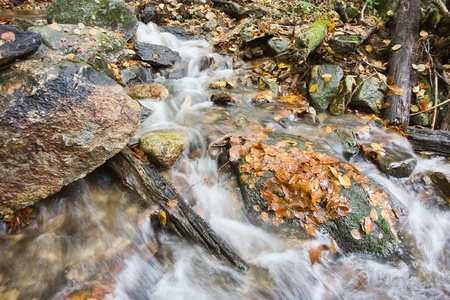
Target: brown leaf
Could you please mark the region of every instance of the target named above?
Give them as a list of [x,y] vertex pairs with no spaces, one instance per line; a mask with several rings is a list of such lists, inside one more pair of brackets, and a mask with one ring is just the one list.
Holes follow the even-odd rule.
[[335,240],[332,238],[329,239],[329,245],[330,243],[329,248],[330,246],[331,251],[333,254],[337,254],[338,250],[339,252],[339,247]]
[[357,240],[360,240],[361,238],[361,237],[360,233],[358,229],[352,229],[350,232],[353,238]]
[[313,225],[309,224],[305,224],[305,229],[308,234],[312,235],[316,235],[316,231]]
[[159,59],[159,55],[153,52],[152,55],[154,59]]
[[168,200],[167,205],[171,208],[172,208],[178,205],[178,201],[174,199],[173,199],[169,201]]
[[368,234],[373,231],[373,225],[370,217],[366,217],[361,221],[361,225],[363,230],[366,234]]
[[309,250],[309,254],[310,260],[312,264],[319,262],[321,254],[321,253],[323,250],[323,245],[319,245],[319,246],[315,248],[312,248]]
[[404,95],[405,91],[404,89],[397,87],[399,86],[393,85],[389,85],[388,87],[389,89],[389,93],[388,91],[387,96],[397,95],[402,96]]
[[15,34],[13,32],[7,31],[8,32],[4,32],[1,36],[1,41],[6,42],[14,42],[15,40]]

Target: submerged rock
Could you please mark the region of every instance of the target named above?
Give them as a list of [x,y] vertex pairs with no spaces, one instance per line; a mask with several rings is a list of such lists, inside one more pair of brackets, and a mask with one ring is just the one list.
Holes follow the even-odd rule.
[[143,61],[147,62],[153,66],[158,67],[169,67],[173,65],[177,62],[181,61],[180,55],[176,52],[163,45],[158,45],[141,42],[137,42],[133,45],[136,51],[136,55]]
[[374,163],[378,166],[380,170],[386,174],[399,178],[404,177],[409,177],[412,173],[417,163],[416,159],[412,152],[399,146],[395,144],[391,144],[383,148],[384,154],[379,156],[378,160],[374,160]]
[[41,44],[41,38],[38,34],[29,32],[23,31],[11,26],[4,25],[0,25],[0,34],[1,38],[0,43],[0,69],[14,62],[15,60],[26,57],[33,54],[37,51]]
[[47,17],[48,23],[76,24],[81,23],[88,25],[92,25],[119,32],[123,34],[125,39],[128,40],[135,35],[138,27],[138,21],[135,15],[123,1],[119,0],[101,0],[97,1],[87,0],[75,0],[71,1],[61,0],[53,0],[49,7],[47,9]]
[[343,71],[341,67],[333,65],[315,65],[311,70],[311,79],[309,83],[309,87],[311,102],[312,106],[318,111],[325,111],[339,92],[339,86],[340,82],[343,77]]
[[153,163],[158,166],[164,168],[169,168],[174,165],[188,145],[189,143],[189,138],[187,134],[183,132],[151,132],[142,136],[139,141],[140,147]]
[[34,203],[56,192],[69,183],[86,175],[122,149],[138,129],[140,108],[138,103],[127,96],[122,87],[111,79],[85,64],[51,60],[47,58],[21,62],[0,73],[0,84],[3,88],[0,92],[0,154],[2,158],[0,166],[1,182],[0,215],[9,214]]
[[156,83],[151,83],[153,84],[145,85],[137,85],[133,86],[128,89],[128,95],[134,99],[145,99],[150,98],[162,100],[168,98],[169,94],[168,90],[162,84]]
[[379,185],[358,171],[358,166],[348,164],[328,154],[324,148],[305,139],[289,135],[269,133],[264,139],[264,134],[258,134],[259,138],[228,137],[218,146],[228,145],[228,155],[237,176],[247,212],[256,219],[260,218],[266,222],[271,221],[274,225],[287,224],[304,228],[310,234],[315,235],[317,230],[330,234],[344,251],[355,252],[353,251],[387,254],[399,243],[395,230],[397,213],[391,206],[392,197]]

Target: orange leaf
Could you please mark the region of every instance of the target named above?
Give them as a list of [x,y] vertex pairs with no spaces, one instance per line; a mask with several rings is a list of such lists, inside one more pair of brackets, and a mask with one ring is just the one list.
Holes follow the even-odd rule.
[[316,231],[313,225],[309,224],[305,224],[305,229],[307,233],[311,235],[315,235],[316,233]]
[[169,201],[168,200],[167,205],[171,208],[172,208],[178,205],[178,201],[174,199],[173,199]]
[[319,246],[315,248],[311,248],[309,251],[310,260],[312,264],[319,262],[321,254],[321,253],[323,250],[323,245],[319,245]]
[[1,36],[1,41],[6,42],[14,42],[15,40],[15,34],[13,32],[7,31],[8,32],[4,32]]
[[368,234],[373,231],[373,225],[370,217],[366,217],[361,221],[361,225],[363,230],[366,234]]
[[159,55],[153,52],[152,55],[154,59],[159,59]]
[[346,175],[341,176],[341,175],[338,176],[339,182],[344,188],[349,188],[351,186],[351,182],[350,178]]
[[332,253],[335,254],[339,251],[339,247],[335,240],[332,238],[330,238],[329,241],[330,246],[329,246],[331,250]]
[[370,214],[370,219],[373,221],[377,221],[378,219],[378,214],[375,208],[372,208]]
[[260,216],[263,221],[266,222],[269,220],[269,216],[267,212],[262,212]]

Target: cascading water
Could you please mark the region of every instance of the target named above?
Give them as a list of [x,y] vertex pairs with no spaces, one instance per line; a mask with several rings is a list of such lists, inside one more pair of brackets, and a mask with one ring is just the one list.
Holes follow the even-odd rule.
[[[139,197],[122,186],[107,168],[102,168],[65,188],[59,193],[35,206],[37,220],[18,234],[6,234],[5,225],[1,225],[0,245],[2,252],[0,259],[0,299],[86,299],[88,295],[102,299],[106,293],[106,299],[416,299],[439,299],[450,298],[449,243],[450,211],[422,202],[424,195],[409,188],[404,179],[392,179],[383,175],[370,163],[358,161],[366,173],[387,187],[409,209],[401,224],[402,242],[398,252],[387,258],[356,254],[334,256],[311,265],[308,250],[328,241],[326,236],[303,239],[268,231],[249,222],[241,210],[242,201],[236,187],[235,179],[225,172],[218,171],[218,163],[207,155],[207,144],[219,137],[251,128],[252,123],[261,122],[277,131],[285,130],[299,134],[317,134],[317,126],[293,125],[286,129],[271,121],[265,112],[240,106],[220,107],[213,106],[205,89],[210,81],[231,77],[242,70],[232,70],[230,57],[212,53],[211,45],[203,40],[182,41],[170,34],[159,32],[155,25],[141,25],[138,32],[138,40],[166,45],[179,52],[184,61],[170,74],[158,77],[155,81],[163,84],[169,89],[171,96],[168,101],[142,100],[142,104],[153,111],[152,115],[144,122],[134,140],[147,132],[157,130],[182,130],[190,136],[191,144],[175,167],[166,175],[195,209],[250,265],[248,272],[241,272],[220,261],[199,247],[162,231],[154,232],[150,223],[151,208],[139,202]],[[424,159],[419,158],[415,173],[438,170],[450,176],[450,170],[446,161],[440,158]],[[402,137],[379,131],[380,136],[404,144]],[[209,68],[200,67],[205,57],[211,58]],[[250,93],[241,92],[244,103]],[[229,118],[239,125],[230,125]]]

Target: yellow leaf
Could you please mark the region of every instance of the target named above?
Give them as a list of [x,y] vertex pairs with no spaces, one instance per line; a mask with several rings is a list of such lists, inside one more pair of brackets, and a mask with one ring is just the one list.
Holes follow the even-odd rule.
[[79,23],[77,24],[80,29],[84,29],[85,27],[86,26],[82,23]]
[[309,88],[309,92],[312,93],[316,91],[318,87],[318,84],[314,84]]
[[365,49],[366,49],[367,52],[371,53],[373,51],[373,47],[370,45],[366,45]]
[[371,147],[375,150],[382,150],[382,147],[377,143],[371,143]]
[[415,94],[416,93],[420,91],[420,86],[414,86],[412,90]]
[[159,218],[160,224],[165,225],[166,225],[167,221],[167,217],[165,212],[163,210],[159,216]]
[[427,32],[423,30],[420,32],[420,36],[423,38],[427,37],[428,36],[428,32]]
[[414,113],[419,111],[419,107],[416,105],[412,105],[410,109],[410,111]]
[[350,178],[346,175],[340,175],[338,176],[339,182],[344,188],[347,188],[351,186],[351,182]]
[[395,45],[391,48],[393,51],[395,51],[401,48],[401,44],[397,44]]

